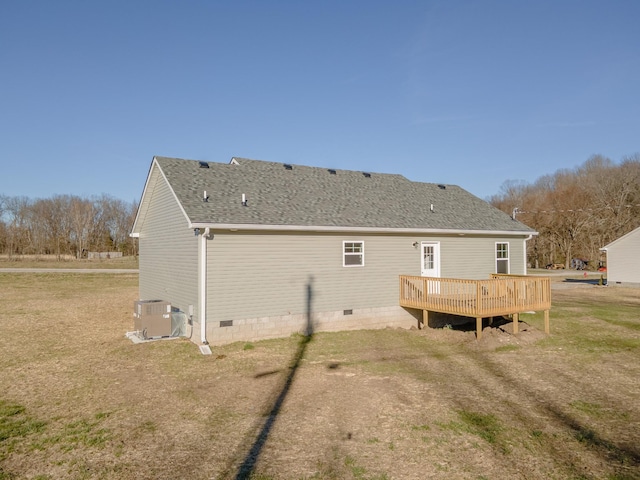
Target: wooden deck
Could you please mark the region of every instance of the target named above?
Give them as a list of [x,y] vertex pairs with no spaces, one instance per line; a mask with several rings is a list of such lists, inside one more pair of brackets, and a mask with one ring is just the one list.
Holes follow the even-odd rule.
[[544,310],[545,333],[549,334],[549,311],[551,307],[550,277],[503,275],[494,274],[488,280],[473,280],[411,276],[400,276],[400,306],[422,310],[426,313],[430,311],[476,318],[477,339],[480,339],[482,334],[482,319],[487,317],[513,315],[514,334],[518,332],[519,312]]

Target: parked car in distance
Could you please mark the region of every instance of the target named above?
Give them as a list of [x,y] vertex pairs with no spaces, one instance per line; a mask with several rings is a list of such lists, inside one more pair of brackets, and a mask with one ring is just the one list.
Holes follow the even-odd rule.
[[573,258],[571,261],[571,269],[580,270],[584,270],[587,268],[589,261],[587,260],[582,259],[578,258]]
[[564,264],[558,263],[551,263],[546,265],[546,269],[552,270],[561,269],[565,269],[565,268]]

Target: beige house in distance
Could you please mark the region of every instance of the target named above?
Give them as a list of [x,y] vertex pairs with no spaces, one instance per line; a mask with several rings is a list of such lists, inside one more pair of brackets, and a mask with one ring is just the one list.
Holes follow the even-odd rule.
[[341,170],[236,158],[227,163],[153,157],[131,235],[139,238],[140,300],[163,300],[187,315],[193,326],[191,339],[197,343],[222,344],[288,336],[293,332],[341,330],[416,326],[420,312],[399,306],[399,275],[472,279],[487,279],[491,273],[526,274],[526,243],[536,232],[456,185],[413,182],[401,175]]
[[607,280],[607,285],[629,285],[640,286],[640,226],[602,248],[599,250],[606,252]]

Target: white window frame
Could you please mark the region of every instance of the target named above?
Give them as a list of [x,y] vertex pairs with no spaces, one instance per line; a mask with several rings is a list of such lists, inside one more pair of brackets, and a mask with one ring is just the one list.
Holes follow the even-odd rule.
[[[343,267],[363,267],[365,264],[365,258],[364,241],[360,240],[348,240],[342,242],[342,249]],[[361,262],[358,264],[347,264],[346,259],[354,256],[361,256]],[[347,244],[360,244],[361,252],[353,251],[347,252]]]
[[[500,269],[498,267],[499,262],[506,262],[507,266],[506,270],[506,274],[510,274],[510,247],[509,242],[495,242],[495,270],[498,274]],[[506,245],[506,257],[498,256],[502,251],[498,249],[500,245]]]

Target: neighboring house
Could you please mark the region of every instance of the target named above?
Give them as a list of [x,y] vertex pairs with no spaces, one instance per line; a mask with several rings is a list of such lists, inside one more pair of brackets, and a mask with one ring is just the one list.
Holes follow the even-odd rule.
[[616,285],[635,284],[640,285],[640,227],[639,227],[605,246],[599,250],[606,252],[607,285]]
[[413,182],[400,175],[340,170],[234,158],[228,164],[159,157],[153,158],[131,235],[139,238],[140,300],[165,300],[192,318],[194,341],[215,344],[280,337],[307,330],[320,331],[415,326],[422,312],[399,307],[399,274],[486,280],[493,273],[526,274],[526,243],[536,232],[457,186]]

